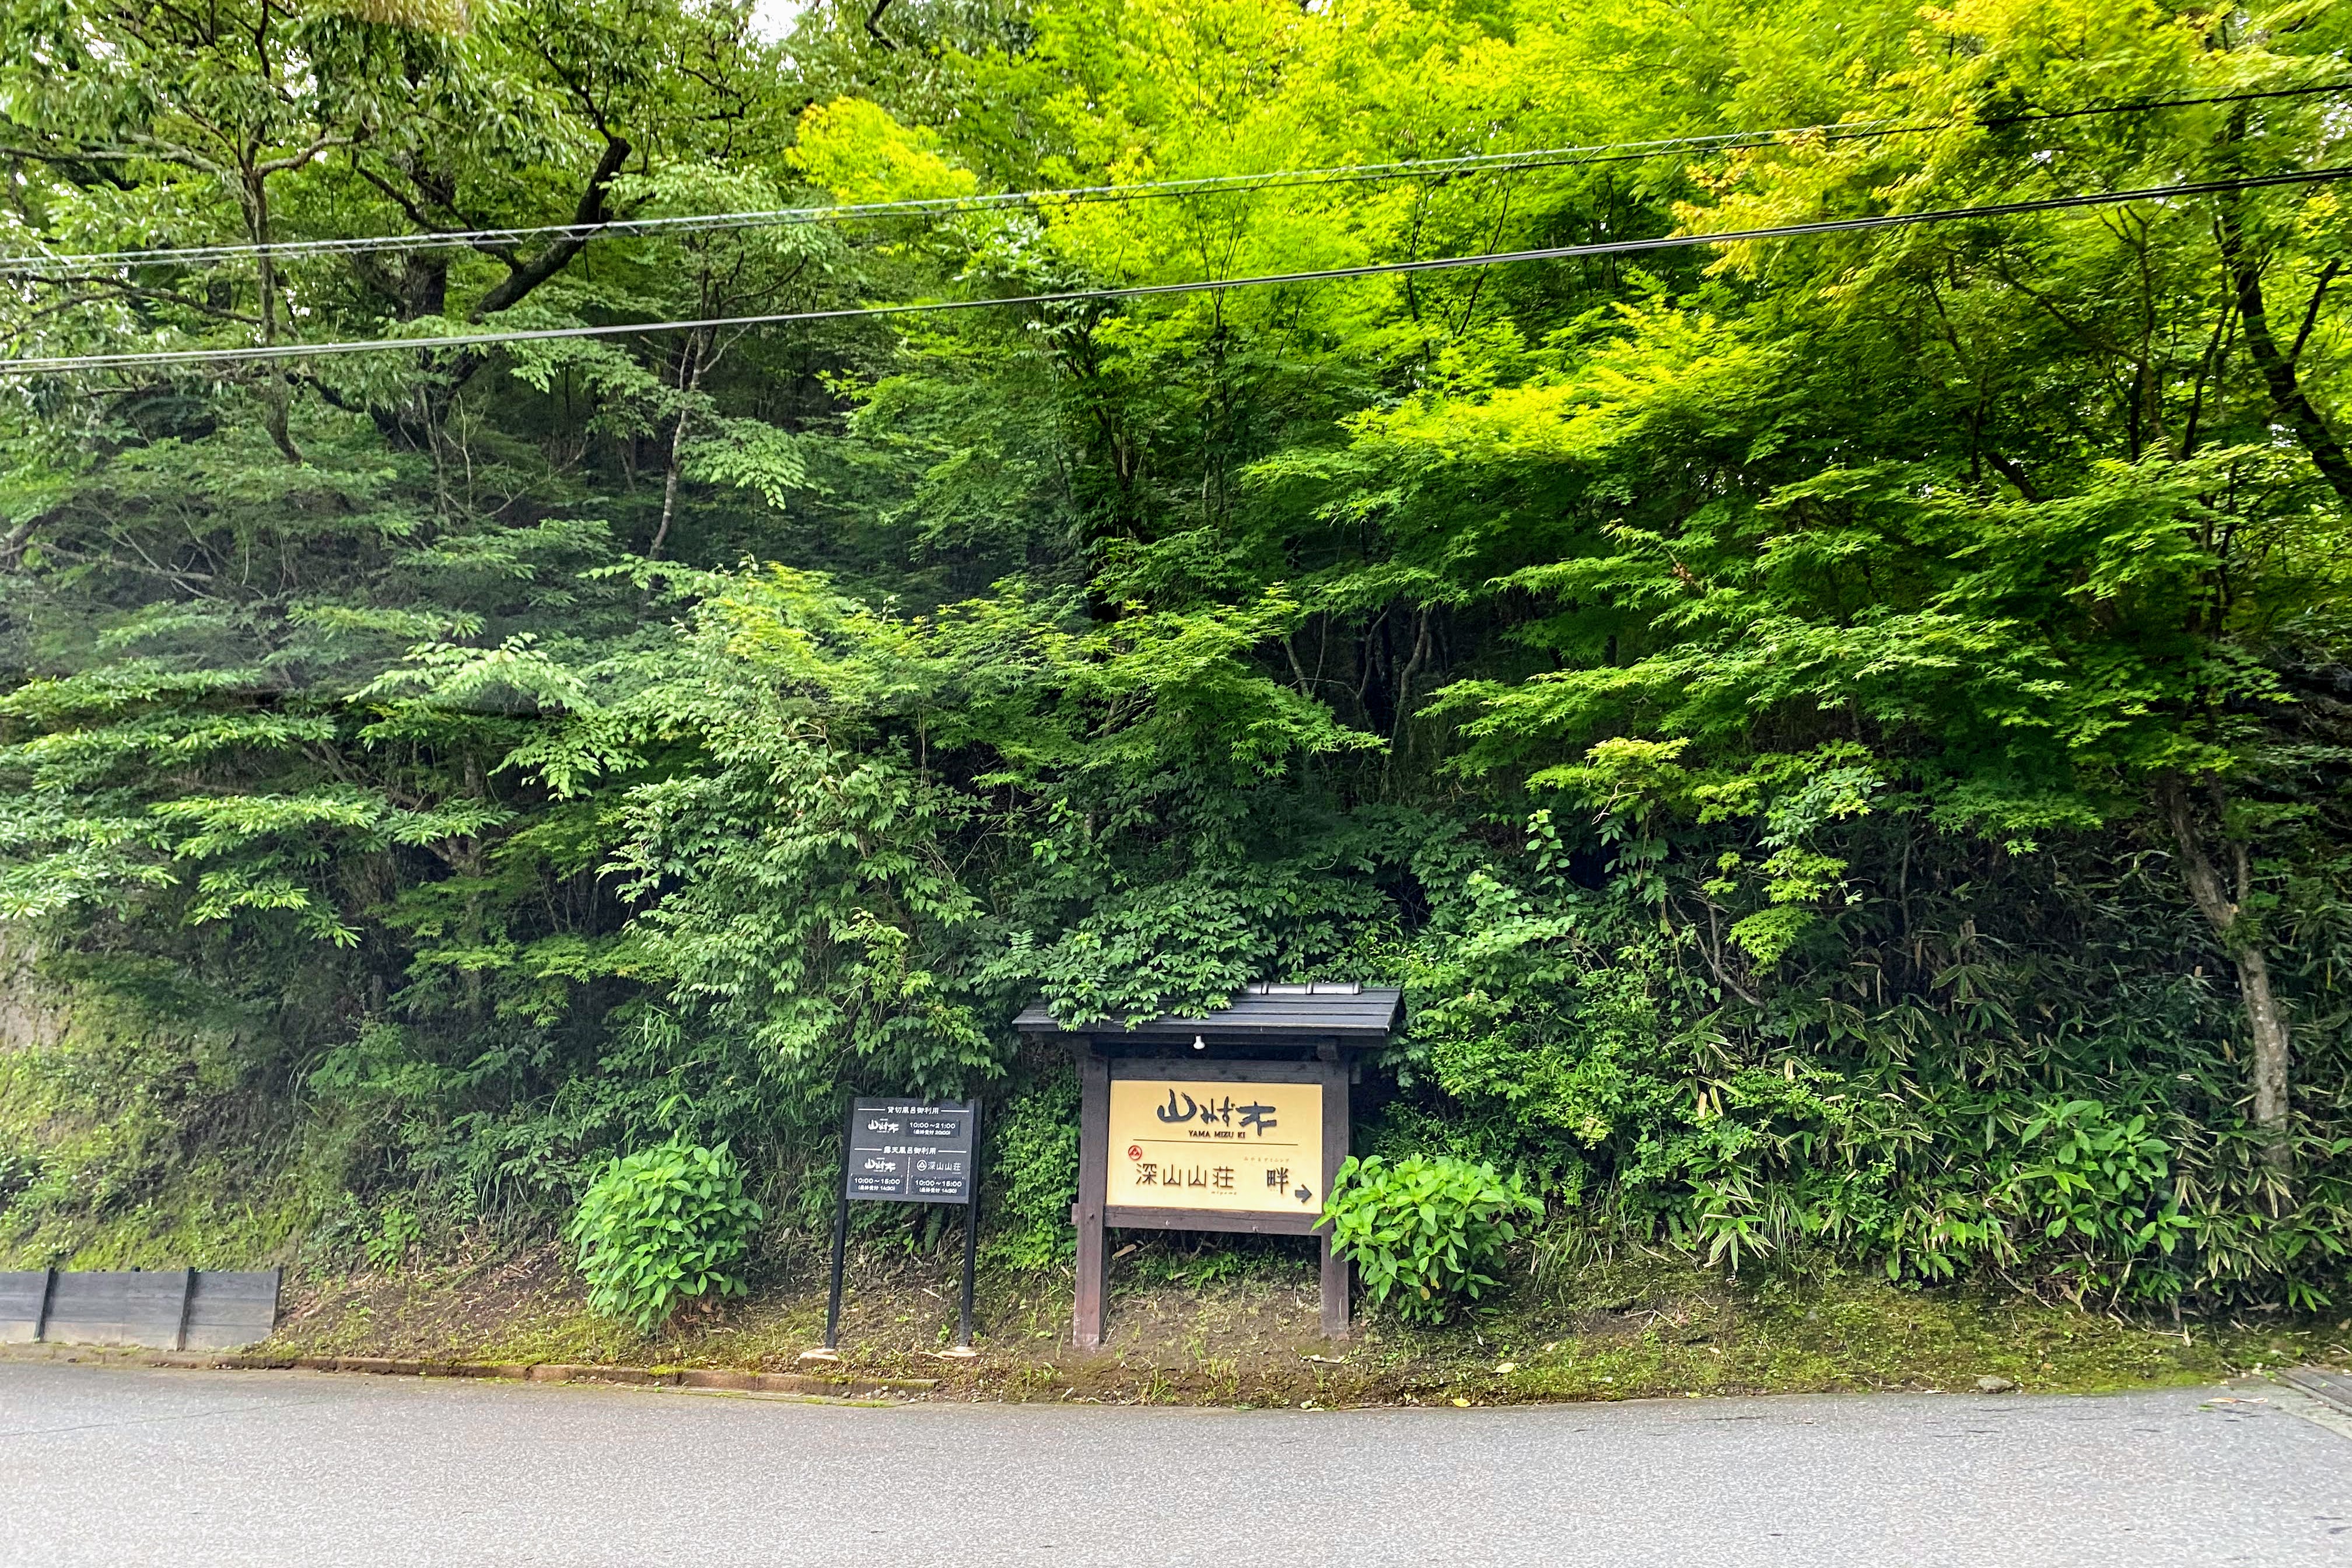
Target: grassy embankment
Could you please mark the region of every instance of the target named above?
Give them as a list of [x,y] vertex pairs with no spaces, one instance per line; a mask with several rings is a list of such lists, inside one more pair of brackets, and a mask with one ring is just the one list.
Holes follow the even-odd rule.
[[[1151,1237],[1116,1261],[1106,1348],[1083,1357],[1067,1344],[1070,1269],[982,1269],[978,1306],[980,1360],[940,1360],[954,1323],[954,1248],[921,1258],[895,1245],[855,1252],[841,1341],[850,1368],[884,1376],[940,1378],[940,1396],[1268,1404],[1625,1398],[1691,1394],[1968,1388],[1989,1375],[2038,1391],[2080,1391],[2216,1379],[2261,1366],[2345,1358],[2352,1327],[2336,1316],[2138,1317],[1983,1285],[1918,1290],[1796,1259],[1733,1279],[1639,1250],[1516,1272],[1486,1304],[1440,1328],[1415,1328],[1368,1309],[1352,1342],[1334,1347],[1317,1336],[1314,1270],[1300,1243],[1212,1244],[1192,1255],[1173,1237]],[[295,1183],[246,1194],[200,1160],[142,1198],[93,1219],[55,1214],[13,1228],[0,1209],[0,1267],[289,1266],[281,1329],[272,1347],[290,1353],[786,1370],[822,1336],[824,1260],[813,1239],[788,1240],[761,1260],[750,1298],[687,1310],[653,1338],[592,1313],[561,1248],[544,1238],[499,1240],[485,1229],[386,1269],[368,1268],[348,1239],[327,1247],[302,1227],[316,1207]]]
[[[1375,1310],[1344,1347],[1318,1338],[1312,1274],[1303,1257],[1213,1248],[1191,1258],[1158,1237],[1121,1259],[1114,1279],[1108,1346],[1086,1356],[1067,1345],[1068,1271],[983,1273],[979,1303],[981,1358],[965,1363],[938,1358],[953,1325],[953,1262],[869,1250],[854,1266],[841,1342],[848,1368],[884,1376],[939,1378],[937,1396],[1229,1404],[1487,1403],[1767,1392],[1976,1389],[1979,1377],[2001,1377],[2026,1390],[2074,1392],[2213,1380],[2263,1366],[2344,1358],[2349,1332],[2335,1320],[2142,1321],[2000,1289],[1905,1289],[1876,1280],[1784,1269],[1734,1281],[1671,1259],[1636,1254],[1516,1277],[1491,1304],[1440,1329],[1413,1329]],[[588,1313],[557,1252],[541,1246],[375,1276],[345,1277],[294,1289],[276,1348],[296,1352],[514,1363],[546,1362],[788,1369],[821,1335],[824,1300],[820,1257],[796,1256],[749,1300],[686,1313],[653,1339]]]

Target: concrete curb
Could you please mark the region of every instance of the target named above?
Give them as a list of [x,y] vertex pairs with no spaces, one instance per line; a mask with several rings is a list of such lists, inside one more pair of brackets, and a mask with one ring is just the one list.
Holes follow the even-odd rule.
[[581,1363],[495,1363],[377,1357],[250,1354],[165,1354],[109,1359],[133,1363],[185,1370],[288,1370],[396,1376],[488,1379],[551,1384],[592,1384],[648,1387],[679,1387],[855,1399],[903,1397],[926,1394],[937,1387],[937,1380],[855,1375],[822,1376],[801,1373],[766,1373],[738,1369],[656,1368]]

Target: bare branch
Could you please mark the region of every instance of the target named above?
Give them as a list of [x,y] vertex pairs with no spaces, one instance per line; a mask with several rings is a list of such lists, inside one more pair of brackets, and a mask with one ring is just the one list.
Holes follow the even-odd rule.
[[2297,362],[2315,326],[2329,285],[2341,269],[2343,263],[2338,259],[2330,261],[2320,274],[2293,345],[2286,356],[2291,364]]
[[[530,261],[517,263],[509,257],[501,257],[512,269],[509,277],[494,287],[477,307],[470,319],[478,322],[519,302],[532,290],[560,271],[588,243],[584,236],[566,235],[552,241]],[[632,150],[626,139],[609,135],[606,147],[579,199],[572,224],[583,226],[602,223],[606,216],[605,199],[610,184]]]

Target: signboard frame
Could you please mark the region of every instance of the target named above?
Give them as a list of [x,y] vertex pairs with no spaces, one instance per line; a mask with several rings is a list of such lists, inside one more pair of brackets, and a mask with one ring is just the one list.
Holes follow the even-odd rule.
[[1081,1086],[1078,1194],[1070,1213],[1078,1235],[1072,1341],[1082,1351],[1101,1347],[1108,1263],[1105,1231],[1116,1227],[1314,1235],[1320,1240],[1321,1330],[1340,1340],[1349,1334],[1350,1267],[1334,1255],[1320,1215],[1223,1208],[1204,1211],[1108,1204],[1109,1114],[1113,1075],[1181,1082],[1314,1082],[1321,1086],[1323,1191],[1326,1197],[1349,1152],[1350,1088],[1360,1080],[1365,1056],[1386,1048],[1404,1019],[1403,988],[1353,981],[1256,982],[1240,987],[1223,1005],[1185,1014],[1139,1014],[1065,1026],[1051,997],[1040,996],[1013,1019],[1014,1029],[1035,1042],[1057,1044],[1073,1053]]
[[[971,1205],[973,1197],[978,1153],[979,1101],[926,1101],[899,1097],[854,1097],[845,1124],[842,1196],[848,1200]],[[937,1155],[962,1156],[959,1194],[916,1191],[924,1180],[941,1181],[941,1176],[924,1177],[923,1169]],[[869,1155],[866,1165],[891,1159],[907,1161],[898,1192],[884,1192],[876,1176],[860,1172],[858,1154]],[[922,1122],[924,1118],[963,1117],[961,1131],[944,1138]],[[896,1124],[884,1127],[877,1118],[889,1118]]]
[[1232,1057],[1108,1054],[1090,1039],[1080,1047],[1078,1064],[1081,1089],[1079,1194],[1072,1214],[1078,1235],[1073,1339],[1081,1349],[1101,1346],[1107,1278],[1107,1228],[1139,1228],[1273,1235],[1311,1235],[1319,1238],[1320,1328],[1328,1338],[1345,1339],[1349,1331],[1350,1265],[1333,1254],[1328,1228],[1321,1223],[1321,1203],[1298,1215],[1108,1205],[1110,1084],[1115,1077],[1125,1079],[1317,1084],[1322,1089],[1321,1195],[1327,1197],[1349,1152],[1352,1065],[1342,1060],[1337,1042],[1323,1043],[1312,1060],[1273,1060]]
[[[1244,1234],[1315,1235],[1320,1213],[1345,1152],[1333,1158],[1333,1064],[1218,1060],[1192,1061],[1178,1058],[1110,1058],[1103,1091],[1102,1128],[1105,1154],[1103,1220],[1109,1227],[1227,1231]],[[1320,1146],[1315,1203],[1297,1213],[1230,1210],[1168,1205],[1110,1205],[1108,1201],[1109,1167],[1109,1083],[1121,1080],[1196,1082],[1244,1086],[1254,1083],[1312,1085],[1322,1089]],[[1338,1091],[1343,1100],[1338,1142],[1346,1142],[1343,1075]]]

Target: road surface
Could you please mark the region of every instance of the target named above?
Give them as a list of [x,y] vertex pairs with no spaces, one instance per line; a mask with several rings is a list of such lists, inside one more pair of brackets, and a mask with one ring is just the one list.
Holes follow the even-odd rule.
[[2073,1397],[2008,1394],[1709,1399],[1538,1407],[1307,1412],[1034,1405],[827,1405],[695,1393],[289,1373],[213,1373],[0,1361],[0,1563],[34,1565],[236,1564],[739,1564],[1343,1565],[1933,1565],[2263,1564],[2352,1564],[2352,1436],[2293,1413],[2300,1396],[2260,1386]]

